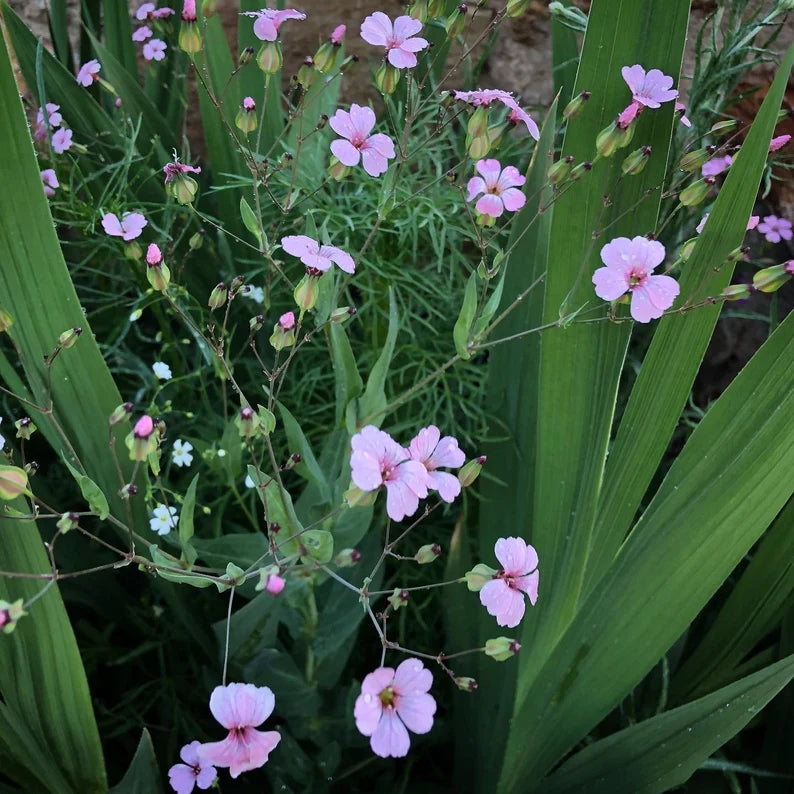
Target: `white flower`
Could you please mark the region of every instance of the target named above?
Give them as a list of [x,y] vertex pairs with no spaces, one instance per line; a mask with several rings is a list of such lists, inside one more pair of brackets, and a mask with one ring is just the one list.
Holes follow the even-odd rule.
[[265,297],[263,288],[249,284],[247,286],[248,290],[244,295],[259,304],[264,304]]
[[184,442],[179,439],[174,442],[172,452],[172,460],[174,464],[181,467],[185,466],[189,466],[192,464],[193,456],[189,453],[193,450],[193,446],[188,442]]
[[155,375],[158,379],[167,380],[172,379],[172,373],[170,367],[166,363],[162,362],[155,362],[152,366]]
[[171,530],[176,528],[178,523],[177,511],[175,507],[168,507],[159,503],[153,512],[154,517],[150,521],[150,528],[155,532],[162,536],[168,534]]
[[218,457],[223,457],[226,455],[226,451],[223,449],[218,449],[217,454]]
[[249,474],[247,475],[245,479],[245,486],[248,488],[254,488],[256,484]]

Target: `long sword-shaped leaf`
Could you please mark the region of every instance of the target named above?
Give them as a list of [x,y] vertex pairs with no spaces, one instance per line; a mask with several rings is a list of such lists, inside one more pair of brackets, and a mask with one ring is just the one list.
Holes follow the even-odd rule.
[[[588,567],[586,587],[594,586],[616,552],[626,533],[663,455],[687,399],[720,312],[720,305],[715,305],[687,313],[667,316],[660,322],[623,416],[618,434],[609,456]],[[695,299],[718,294],[730,280],[734,266],[726,261],[727,255],[741,244],[766,161],[769,144],[794,58],[794,49],[790,49],[720,192],[712,212],[681,278],[681,299]],[[715,274],[714,265],[725,263]]]
[[[104,39],[108,51],[115,54],[119,64],[136,80],[138,76],[137,59],[134,43],[132,39],[132,27],[130,19],[129,4],[126,0],[103,0],[103,6]],[[105,66],[104,61],[100,62]]]
[[786,503],[794,488],[789,469],[794,463],[794,427],[789,418],[794,406],[794,315],[789,315],[705,416],[678,457],[647,510],[604,575],[586,599],[527,693],[520,693],[499,791],[512,793],[520,781],[535,781],[613,708],[636,685],[681,634]]
[[794,656],[790,656],[758,672],[695,701],[630,727],[591,745],[577,754],[543,785],[544,794],[572,794],[585,791],[589,794],[657,794],[668,791],[687,780],[709,756],[745,726],[794,676]]
[[68,68],[70,68],[72,59],[68,31],[68,24],[66,4],[65,0],[49,0],[48,17],[50,32],[54,48],[58,59]]

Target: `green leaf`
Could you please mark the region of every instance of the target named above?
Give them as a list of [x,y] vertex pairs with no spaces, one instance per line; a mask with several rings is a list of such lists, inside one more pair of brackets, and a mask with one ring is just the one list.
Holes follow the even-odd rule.
[[456,351],[461,358],[467,360],[472,357],[468,346],[477,308],[477,291],[478,279],[476,273],[472,273],[468,279],[460,312],[453,329],[453,338]]
[[331,491],[330,484],[317,460],[309,443],[298,422],[285,406],[279,401],[278,406],[286,434],[290,451],[299,453],[302,461],[295,466],[296,472],[306,479],[316,484],[320,490],[321,498],[324,503],[331,503]]
[[[278,482],[259,471],[253,465],[248,465],[248,476],[256,483],[264,483],[255,489],[265,507],[268,524],[277,523],[280,528],[277,538],[281,545],[281,551],[286,554],[293,554],[297,548],[296,538],[304,530],[296,514],[290,494]],[[287,542],[286,538],[294,538]]]
[[479,318],[477,319],[472,336],[473,341],[477,342],[481,341],[482,334],[490,323],[494,316],[501,302],[506,272],[506,268],[503,264],[503,271],[496,286],[487,300]]
[[[180,573],[175,571],[156,569],[156,573],[159,577],[172,582],[180,584],[186,584],[200,589],[215,585],[222,592],[223,586],[219,583],[200,576],[190,574],[190,565],[186,564],[184,569],[186,573]],[[150,544],[149,549],[150,556],[154,565],[176,568],[180,568],[180,561],[170,556],[163,553],[156,544]]]
[[332,534],[325,530],[318,530],[314,529],[304,531],[300,537],[300,545],[305,548],[308,553],[308,559],[322,564],[327,564],[333,558],[334,543]]
[[48,18],[51,37],[58,60],[68,68],[70,67],[72,57],[69,39],[68,30],[67,8],[65,0],[49,0]]
[[256,215],[244,197],[240,197],[240,213],[243,223],[248,231],[253,235],[261,247],[263,243],[260,226],[259,222]]
[[[118,63],[137,81],[138,77],[137,56],[134,43],[132,39],[132,29],[129,5],[125,0],[103,0],[102,6],[103,10],[104,37],[107,50],[118,58]],[[100,56],[100,61],[105,69],[105,61]]]
[[92,513],[96,515],[102,520],[106,520],[110,513],[108,503],[104,494],[99,487],[90,477],[82,474],[73,467],[68,461],[64,459],[65,464],[79,485],[82,495],[87,502]]
[[632,726],[590,745],[575,755],[542,785],[544,794],[572,794],[585,791],[589,794],[652,794],[672,790],[686,781],[710,755],[742,729],[794,676],[794,656],[789,656],[773,665],[695,701]]
[[270,435],[276,427],[276,418],[272,411],[262,405],[258,405],[258,415],[261,422],[261,428],[266,435]]
[[191,540],[194,535],[194,514],[196,502],[196,493],[199,476],[198,472],[191,481],[184,498],[181,508],[178,525],[179,541],[186,561],[191,565],[196,561],[197,554],[194,548],[191,544]]
[[330,324],[330,332],[331,350],[335,381],[336,425],[340,426],[346,415],[348,406],[364,389],[363,381],[357,367],[354,355],[344,327],[336,324]]
[[110,790],[109,794],[159,794],[163,791],[161,783],[161,777],[152,741],[148,730],[144,727],[134,756],[122,780]]
[[[591,587],[597,582],[622,542],[669,442],[689,395],[721,309],[719,305],[703,307],[689,313],[668,315],[660,321],[625,410],[607,465],[587,573],[586,587]],[[729,253],[741,245],[766,161],[768,149],[794,57],[794,51],[789,50],[717,197],[713,210],[681,277],[681,299],[697,300],[706,295],[717,295],[730,282],[734,265],[725,261]],[[725,263],[715,272],[715,263]]]

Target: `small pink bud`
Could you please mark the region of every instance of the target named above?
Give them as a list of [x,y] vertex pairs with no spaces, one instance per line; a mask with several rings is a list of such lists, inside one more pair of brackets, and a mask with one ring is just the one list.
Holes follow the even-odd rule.
[[161,264],[163,257],[160,249],[156,244],[152,243],[147,247],[146,260],[147,264],[151,267],[155,267]]
[[154,424],[152,418],[148,415],[144,415],[135,423],[133,430],[133,434],[136,438],[147,439],[150,437],[154,430]]
[[346,30],[346,26],[344,24],[340,24],[333,30],[329,39],[332,44],[337,46],[341,45],[345,35]]
[[294,313],[290,311],[281,315],[279,319],[278,323],[281,328],[286,331],[293,329],[295,326],[295,317]]
[[277,574],[273,574],[268,577],[265,590],[273,595],[279,595],[286,585],[285,580]]

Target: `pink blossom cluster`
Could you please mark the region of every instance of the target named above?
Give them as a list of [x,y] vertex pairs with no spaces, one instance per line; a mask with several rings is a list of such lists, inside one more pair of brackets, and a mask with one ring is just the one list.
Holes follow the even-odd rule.
[[38,109],[33,135],[35,141],[44,141],[47,136],[47,123],[45,123],[44,112],[46,112],[51,134],[51,142],[53,151],[58,154],[62,154],[71,148],[73,131],[62,126],[63,120],[59,105],[52,103],[46,103],[45,109]]
[[146,61],[160,61],[164,59],[167,46],[166,42],[160,38],[154,37],[154,32],[149,25],[159,20],[166,19],[175,13],[174,9],[166,7],[158,9],[155,4],[147,2],[141,5],[136,12],[136,19],[144,23],[135,30],[132,35],[132,40],[137,43],[142,43],[142,54]]
[[271,42],[275,42],[278,38],[280,26],[287,20],[296,20],[301,21],[306,19],[306,14],[293,9],[274,10],[266,8],[257,11],[242,12],[242,16],[251,17],[255,19],[253,30],[255,35],[262,41]]
[[387,497],[387,513],[392,520],[399,521],[416,513],[420,499],[426,498],[431,490],[437,491],[442,500],[451,503],[459,495],[461,488],[458,478],[442,468],[459,468],[465,462],[465,456],[456,439],[450,436],[441,437],[439,429],[433,425],[423,428],[411,441],[408,448],[402,446],[387,433],[369,424],[351,439],[352,452],[350,460],[352,481],[361,491],[370,492],[385,486]]
[[520,107],[517,101],[510,92],[497,89],[481,89],[473,91],[453,91],[452,94],[455,99],[466,103],[474,107],[489,107],[497,102],[508,108],[509,112],[506,120],[513,125],[523,123],[529,133],[535,140],[539,140],[539,129],[536,123],[525,110]]

